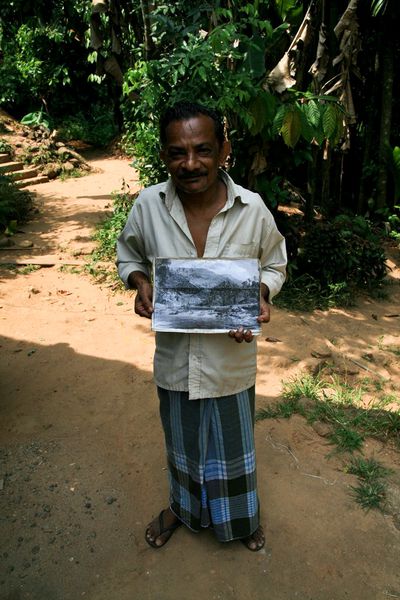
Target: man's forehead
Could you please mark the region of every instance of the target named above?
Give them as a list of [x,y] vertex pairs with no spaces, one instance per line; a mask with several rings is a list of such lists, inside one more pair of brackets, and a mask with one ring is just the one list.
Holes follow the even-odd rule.
[[166,143],[169,144],[174,143],[175,140],[182,139],[204,138],[205,141],[216,141],[215,125],[212,119],[205,115],[200,114],[186,119],[171,121],[166,128]]

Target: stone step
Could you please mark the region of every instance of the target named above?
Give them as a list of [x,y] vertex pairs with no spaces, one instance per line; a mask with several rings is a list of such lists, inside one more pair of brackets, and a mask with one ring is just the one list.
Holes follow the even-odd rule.
[[15,184],[18,188],[45,183],[49,181],[48,177],[44,175],[39,175],[41,176],[33,177],[33,178],[17,180]]
[[38,176],[38,170],[35,168],[27,168],[29,169],[25,169],[11,172],[8,176],[14,181],[17,181],[30,178],[34,178],[34,177]]
[[16,171],[23,169],[23,163],[19,161],[18,162],[14,161],[10,162],[0,163],[0,173],[5,174],[7,174],[11,172]]
[[10,157],[8,153],[0,153],[0,163],[5,163],[10,161]]

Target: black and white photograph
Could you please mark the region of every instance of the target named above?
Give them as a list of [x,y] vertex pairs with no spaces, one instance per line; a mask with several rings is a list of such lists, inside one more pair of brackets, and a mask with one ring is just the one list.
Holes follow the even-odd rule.
[[255,335],[260,334],[260,325],[257,320],[260,308],[260,264],[258,259],[231,259],[227,258],[215,259],[179,259],[155,258],[153,271],[154,289],[152,327],[153,331],[193,333],[223,333],[241,327],[252,330]]

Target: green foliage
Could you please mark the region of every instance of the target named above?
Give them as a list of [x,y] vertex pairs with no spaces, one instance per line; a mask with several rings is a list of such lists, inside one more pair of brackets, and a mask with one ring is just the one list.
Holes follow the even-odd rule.
[[126,222],[129,212],[133,205],[137,194],[132,194],[129,190],[129,186],[124,186],[120,192],[113,194],[113,211],[110,217],[105,220],[99,227],[94,237],[99,245],[92,257],[94,262],[101,260],[110,260],[114,261],[115,257],[115,249],[116,241]]
[[[321,378],[306,374],[295,377],[283,383],[283,401],[259,409],[256,414],[256,421],[268,418],[289,418],[294,414],[302,415],[310,424],[321,421],[330,426],[331,432],[326,434],[340,452],[354,453],[362,450],[365,437],[372,436],[382,440],[392,440],[398,444],[400,429],[400,413],[390,412],[382,410],[368,410],[360,408],[360,388],[352,387],[336,378],[331,381],[325,381]],[[366,509],[376,508],[383,509],[387,485],[385,479],[391,472],[374,459],[356,456],[344,467],[345,472],[356,475],[358,479],[358,486],[350,486],[352,495],[357,503]],[[336,395],[327,394],[333,387],[336,391]]]
[[43,125],[48,128],[50,127],[50,120],[48,116],[43,113],[43,109],[39,111],[33,112],[27,114],[21,119],[21,123],[28,126],[34,126]]
[[[382,440],[391,439],[399,444],[400,426],[400,412],[392,412],[381,409],[369,410],[361,408],[360,397],[360,390],[357,386],[353,388],[338,380],[330,380],[326,381],[321,377],[305,374],[301,374],[283,382],[283,393],[284,401],[275,405],[268,406],[258,413],[258,419],[267,418],[286,418],[292,414],[301,414],[311,423],[321,421],[329,424],[332,428],[330,439],[341,450],[346,450],[352,452],[362,446],[362,440],[367,436]],[[346,396],[346,402],[338,401],[342,396]],[[336,394],[332,394],[333,385],[337,389]]]
[[0,153],[4,153],[11,154],[13,150],[11,145],[5,140],[4,139],[0,139]]
[[57,125],[59,135],[64,141],[79,140],[95,145],[93,146],[102,147],[106,146],[114,139],[117,134],[117,129],[111,110],[98,104],[93,109],[90,115],[86,116],[81,112],[61,120]]
[[317,378],[311,375],[306,374],[299,377],[295,377],[283,382],[283,394],[285,398],[297,401],[305,397],[312,400],[317,400],[320,398],[323,385]]
[[[103,97],[107,97],[106,91],[99,86],[88,81],[91,67],[87,60],[89,53],[85,40],[90,12],[90,4],[82,0],[45,3],[40,1],[32,3],[24,3],[19,0],[1,4],[0,11],[0,46],[2,50],[2,58],[0,62],[0,104],[14,115],[23,115],[28,112],[38,112],[43,109],[53,117],[63,114],[74,114],[80,110],[90,110]],[[107,98],[108,105],[113,103]]]
[[351,486],[352,492],[355,499],[363,508],[368,510],[374,508],[383,509],[384,502],[386,497],[386,489],[387,487],[385,479],[391,472],[374,459],[370,458],[357,457],[352,460],[347,468],[347,472],[357,476],[358,480],[358,486]]
[[[240,183],[248,185],[250,180],[269,206],[275,207],[279,200],[270,198],[261,181],[267,179],[263,173],[254,172],[254,159],[265,154],[266,144],[279,134],[289,148],[294,148],[301,138],[304,143],[322,143],[326,138],[335,144],[342,133],[343,112],[339,104],[331,97],[320,97],[310,93],[290,92],[283,101],[262,87],[267,73],[265,55],[287,27],[285,23],[274,29],[270,21],[260,16],[266,2],[236,6],[230,9],[216,8],[212,17],[218,24],[206,34],[207,25],[202,23],[200,14],[190,26],[177,20],[173,7],[161,6],[154,10],[154,39],[158,45],[156,58],[145,60],[139,49],[134,65],[126,74],[124,86],[125,101],[123,108],[127,129],[124,139],[124,148],[135,157],[140,179],[145,185],[156,182],[165,177],[165,171],[158,158],[158,119],[167,104],[183,99],[196,100],[218,110],[226,116],[229,134],[233,145],[234,176]],[[162,22],[163,32],[158,28]]]
[[351,285],[370,289],[382,282],[386,274],[385,255],[379,237],[374,233],[368,220],[362,217],[352,217],[345,215],[340,215],[331,222],[318,222],[309,227],[303,237],[297,264],[299,275],[307,274],[312,275],[324,286],[349,282]]
[[289,310],[306,311],[312,311],[317,309],[324,310],[335,307],[346,307],[354,305],[354,290],[352,290],[348,282],[333,283],[323,284],[315,277],[309,274],[304,274],[299,276],[293,275],[284,286],[281,292],[273,302],[278,306]]
[[11,181],[8,177],[0,174],[0,232],[6,231],[10,224],[24,221],[27,217],[32,207],[32,200],[30,195],[28,192],[19,190]]
[[395,187],[395,201],[400,200],[400,146],[395,146],[392,151],[392,170],[394,179]]

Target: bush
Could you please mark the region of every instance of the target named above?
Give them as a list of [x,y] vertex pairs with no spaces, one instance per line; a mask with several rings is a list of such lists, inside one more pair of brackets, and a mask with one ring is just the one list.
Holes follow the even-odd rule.
[[32,200],[30,195],[28,192],[19,190],[6,176],[0,174],[0,234],[5,231],[12,221],[23,222],[27,217],[32,207]]
[[93,256],[94,261],[103,260],[115,261],[115,251],[116,241],[126,222],[129,213],[136,198],[137,194],[130,193],[128,186],[124,187],[121,192],[113,194],[113,210],[112,215],[103,222],[100,226],[94,237],[99,245]]
[[332,222],[318,222],[309,227],[303,237],[299,251],[297,263],[298,275],[309,274],[316,278],[324,287],[333,284],[346,283],[352,286],[371,289],[378,283],[382,282],[386,274],[385,255],[380,238],[373,231],[369,222],[364,217],[350,217],[346,215],[340,215]]
[[118,131],[111,111],[99,106],[94,108],[90,117],[86,117],[82,112],[64,119],[58,126],[59,136],[65,141],[76,140],[80,140],[100,147],[108,145],[117,134]]

